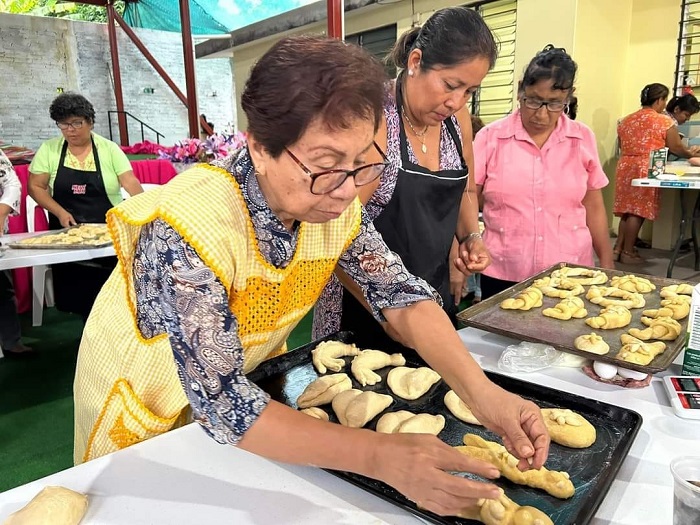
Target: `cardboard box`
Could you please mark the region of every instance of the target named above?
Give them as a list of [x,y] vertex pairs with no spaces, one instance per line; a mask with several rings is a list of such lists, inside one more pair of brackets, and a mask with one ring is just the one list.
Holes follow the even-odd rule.
[[682,369],[682,375],[695,376],[700,375],[700,283],[694,287],[692,297],[690,316],[688,324],[688,332],[686,342],[686,346]]
[[668,148],[661,148],[657,150],[652,150],[649,155],[648,178],[651,179],[655,179],[664,174],[668,155]]

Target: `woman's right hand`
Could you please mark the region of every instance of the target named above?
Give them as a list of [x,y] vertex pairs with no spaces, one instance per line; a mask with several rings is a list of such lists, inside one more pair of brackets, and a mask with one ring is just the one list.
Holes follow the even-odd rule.
[[66,228],[77,225],[77,223],[71,214],[64,210],[58,214],[57,217],[62,227]]
[[422,434],[377,434],[378,444],[370,461],[374,468],[371,477],[378,479],[399,490],[402,494],[422,508],[440,515],[451,516],[459,514],[465,508],[475,506],[480,498],[493,499],[499,498],[499,488],[492,484],[468,479],[449,473],[453,472],[469,472],[487,478],[497,478],[501,474],[495,467],[485,462],[467,457],[434,436]]

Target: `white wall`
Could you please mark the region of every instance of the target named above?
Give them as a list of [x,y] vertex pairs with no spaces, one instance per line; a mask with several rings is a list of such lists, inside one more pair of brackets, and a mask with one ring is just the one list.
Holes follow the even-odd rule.
[[[59,88],[79,92],[91,101],[96,111],[95,132],[108,137],[107,110],[116,110],[108,38],[106,25],[50,18],[0,13],[0,140],[36,149],[45,140],[57,135],[58,131],[48,114],[48,109]],[[124,109],[165,135],[161,143],[168,145],[188,135],[187,110],[121,29],[117,29],[124,102]],[[196,71],[199,111],[221,131],[227,123],[235,121],[233,69],[229,58],[196,60]],[[136,33],[156,59],[182,91],[186,94],[181,34],[136,28]],[[141,141],[140,127],[132,125],[130,129],[130,144]],[[118,130],[115,122],[113,126],[114,139],[118,141]],[[154,94],[144,94],[144,88],[154,88]],[[155,141],[155,136],[146,134],[146,139]]]

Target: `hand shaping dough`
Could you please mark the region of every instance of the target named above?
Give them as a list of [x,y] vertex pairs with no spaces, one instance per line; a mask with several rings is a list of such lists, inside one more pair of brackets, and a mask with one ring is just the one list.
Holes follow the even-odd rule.
[[601,285],[607,283],[608,278],[604,271],[583,268],[579,267],[563,267],[552,272],[551,277],[557,279],[566,278],[585,286],[586,285]]
[[530,506],[521,506],[508,498],[502,490],[499,499],[480,499],[476,506],[464,509],[457,515],[461,518],[480,521],[487,525],[553,525],[553,521],[548,516],[538,509]]
[[388,366],[401,366],[405,364],[405,360],[402,354],[398,353],[390,355],[384,352],[377,350],[363,350],[353,360],[351,364],[351,369],[355,378],[362,386],[373,385],[381,381],[381,376],[373,371]]
[[361,391],[356,389],[352,389],[340,393],[333,399],[332,404],[333,409],[341,424],[353,428],[361,428],[394,402],[391,396],[370,391]]
[[628,334],[622,334],[620,338],[623,345],[615,358],[629,362],[639,364],[645,366],[649,364],[656,356],[664,352],[666,348],[666,343],[659,341],[648,343]]
[[428,367],[414,368],[404,367],[403,366],[392,369],[387,376],[387,384],[394,394],[404,399],[411,400],[415,400],[423,395],[436,383],[441,379],[440,375],[436,372]]
[[78,525],[87,510],[88,502],[87,496],[64,487],[48,486],[40,491],[26,506],[11,515],[5,520],[4,525]]
[[599,355],[603,355],[608,353],[610,349],[609,345],[604,341],[602,337],[595,333],[578,336],[574,341],[574,345],[577,349]]
[[586,324],[596,329],[612,329],[624,327],[631,322],[631,314],[629,310],[623,306],[609,306],[603,309],[602,309],[598,316],[589,318],[585,320]]
[[660,296],[664,298],[668,298],[673,297],[679,295],[684,295],[691,296],[693,291],[693,286],[684,282],[679,284],[671,285],[661,288]]
[[317,407],[306,408],[301,410],[301,412],[309,416],[325,421],[329,421],[329,416],[327,412]]
[[550,408],[552,409],[541,409],[545,424],[552,440],[558,444],[572,448],[584,448],[588,447],[594,443],[596,439],[596,431],[592,424],[579,414],[568,409]]
[[449,390],[444,397],[444,402],[446,406],[454,416],[463,421],[470,424],[481,425],[481,424],[473,413],[470,407],[461,400],[453,390]]
[[688,316],[690,311],[690,304],[679,296],[661,300],[661,308],[658,309],[644,310],[642,314],[648,318],[670,317],[676,320],[681,320]]
[[610,284],[613,287],[631,292],[640,293],[649,293],[656,289],[656,287],[650,280],[630,274],[631,275],[617,276],[613,277]]
[[627,291],[612,287],[607,287],[591,286],[586,295],[586,299],[593,303],[604,307],[613,306],[623,306],[628,309],[639,308],[643,308],[646,303],[644,298],[641,294]]
[[433,415],[425,413],[415,414],[409,411],[399,411],[386,413],[378,420],[376,427],[376,432],[387,433],[414,433],[431,434],[437,436],[443,429],[445,425],[445,418],[441,415]]
[[341,357],[350,356],[356,356],[360,353],[360,349],[355,346],[337,341],[326,341],[321,343],[311,352],[313,363],[319,373],[324,374],[329,370],[336,372],[340,372],[345,365],[345,361]]
[[518,458],[509,453],[503,445],[492,441],[488,441],[474,434],[466,434],[463,439],[465,447],[454,447],[467,456],[487,462],[498,468],[502,475],[514,483],[540,489],[560,499],[568,499],[576,492],[567,472],[551,471],[543,467],[537,470],[520,471],[517,466],[519,462]]
[[339,373],[320,377],[308,385],[296,401],[299,408],[306,408],[323,405],[331,402],[338,393],[351,389],[352,383],[348,375],[344,373]]
[[568,320],[572,318],[582,318],[589,314],[588,313],[582,300],[578,297],[570,297],[564,299],[552,308],[547,308],[542,311],[543,315],[562,320]]
[[515,297],[506,299],[500,303],[500,307],[503,309],[518,310],[529,310],[534,307],[538,307],[542,306],[542,302],[543,294],[541,290],[532,286],[523,290]]
[[642,330],[635,328],[629,329],[629,334],[643,341],[647,341],[652,339],[668,341],[674,340],[680,335],[681,329],[681,325],[675,320],[669,317],[658,317],[654,319],[642,317],[641,322],[649,327]]
[[532,286],[541,290],[543,294],[548,297],[564,299],[570,297],[581,295],[585,290],[582,285],[568,279],[554,279],[550,277],[544,277],[534,281]]

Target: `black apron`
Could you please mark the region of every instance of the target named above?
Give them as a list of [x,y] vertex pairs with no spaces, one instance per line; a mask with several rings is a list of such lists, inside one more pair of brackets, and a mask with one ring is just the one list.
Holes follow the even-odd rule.
[[[53,187],[53,199],[71,214],[77,223],[106,223],[106,212],[113,206],[107,195],[102,175],[98,151],[91,137],[92,149],[96,171],[83,171],[64,166],[68,143],[64,142]],[[86,320],[97,295],[116,265],[116,257],[107,257],[81,262],[52,265],[56,308],[61,311],[79,314]],[[49,229],[63,229],[57,217],[49,213]]]
[[[461,200],[468,180],[468,168],[463,156],[462,145],[452,119],[445,120],[445,125],[456,146],[462,165],[461,169],[432,171],[409,161],[407,136],[403,121],[399,116],[401,165],[398,171],[396,186],[390,201],[381,213],[373,222],[389,248],[400,256],[407,269],[415,275],[423,278],[441,294],[443,307],[456,325],[456,308],[450,292],[449,271],[449,253],[455,234]],[[358,345],[367,347],[373,345],[384,348],[390,348],[396,345],[367,311],[349,292],[344,291],[341,330],[352,330],[358,337]],[[397,111],[401,116],[402,100],[400,78],[396,85],[396,97]]]

